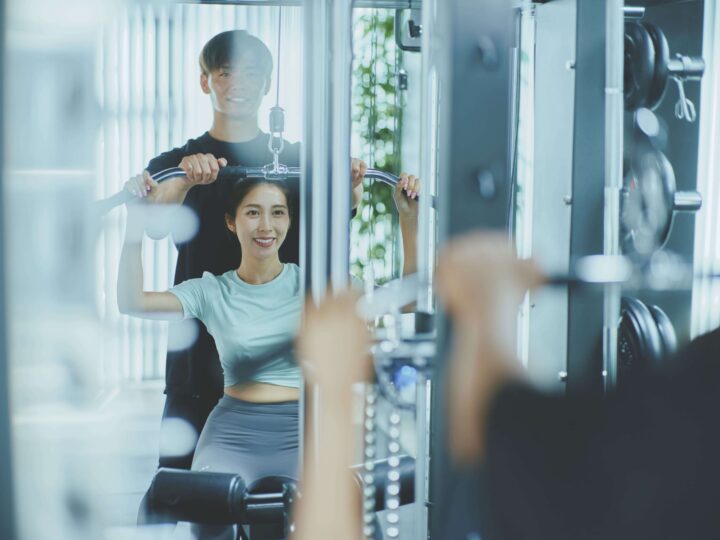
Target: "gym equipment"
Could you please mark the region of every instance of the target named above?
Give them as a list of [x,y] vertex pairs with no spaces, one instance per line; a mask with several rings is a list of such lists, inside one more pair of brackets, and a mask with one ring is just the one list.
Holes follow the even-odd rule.
[[[289,167],[278,163],[274,163],[259,167],[229,166],[221,168],[218,173],[218,180],[229,181],[241,180],[247,178],[262,178],[270,180],[283,180],[300,177],[300,167]],[[106,198],[95,202],[95,208],[100,215],[104,215],[115,207],[121,205],[134,199],[133,195],[124,190]],[[373,169],[366,169],[365,177],[378,180],[392,187],[396,186],[400,177],[384,171]],[[158,183],[171,179],[185,176],[185,171],[177,166],[160,171],[151,177]],[[430,204],[436,208],[436,200],[434,196]]]
[[620,390],[630,387],[649,367],[658,365],[666,358],[677,351],[677,339],[674,327],[668,316],[662,309],[655,305],[649,307],[639,299],[631,297],[623,297],[621,305],[621,316],[618,333],[617,374],[617,385]]
[[691,265],[676,254],[665,251],[659,251],[648,261],[639,262],[627,256],[592,255],[580,257],[573,262],[568,272],[549,272],[545,282],[545,286],[559,286],[580,287],[614,285],[620,285],[626,290],[674,291],[691,289],[695,280],[712,280],[720,278],[720,272],[714,271],[695,273]]
[[694,212],[702,207],[702,197],[697,191],[677,191],[674,170],[666,156],[658,149],[646,145],[642,150],[633,154],[632,158],[626,164],[620,203],[621,245],[624,253],[647,255],[664,246],[669,237],[675,212]]
[[702,196],[696,191],[677,191],[673,167],[661,150],[666,141],[666,130],[660,120],[650,109],[641,108],[634,112],[631,128],[626,139],[626,154],[623,183],[620,193],[620,244],[624,253],[634,255],[649,255],[659,249],[667,242],[676,212],[691,212],[699,210],[702,205]]
[[[162,468],[155,475],[149,491],[149,504],[151,509],[178,521],[187,521],[195,523],[221,525],[280,526],[284,529],[278,532],[278,538],[286,535],[290,525],[290,509],[297,492],[295,481],[291,478],[280,476],[273,476],[262,478],[248,486],[240,475],[235,474],[181,470]],[[243,527],[238,527],[238,537],[244,537]]]
[[[415,460],[411,456],[397,454],[392,458],[377,460],[368,460],[372,464],[373,494],[374,512],[381,511],[393,507],[388,504],[390,497],[397,497],[399,505],[403,506],[414,502],[414,482]],[[367,475],[366,463],[360,465],[356,465],[351,468],[356,480],[360,486],[367,487],[369,478]],[[397,494],[393,488],[392,493],[388,494],[387,488],[394,485],[398,486]],[[391,470],[397,470],[397,476],[389,474]]]
[[[160,468],[156,473],[148,493],[150,509],[178,521],[220,525],[283,525],[285,532],[291,529],[292,523],[290,511],[294,501],[301,496],[294,479],[282,476],[263,477],[247,486],[241,475],[236,474]],[[396,497],[399,505],[411,504],[414,500],[414,459],[408,456],[395,455],[388,459],[375,460],[351,467],[351,473],[363,489],[370,487],[372,492],[372,513],[389,508],[389,498]],[[391,471],[397,471],[397,476],[393,475]],[[397,486],[397,494],[394,488],[389,490],[393,486]]]
[[665,94],[668,80],[672,78],[677,83],[680,96],[675,113],[678,118],[694,121],[696,117],[694,105],[685,96],[683,83],[688,80],[700,80],[704,72],[705,64],[703,58],[686,56],[678,54],[671,58],[670,48],[664,33],[658,26],[648,22],[627,21],[625,25],[624,45],[625,49],[624,82],[624,100],[626,110],[634,110],[643,107],[654,109],[659,105]]

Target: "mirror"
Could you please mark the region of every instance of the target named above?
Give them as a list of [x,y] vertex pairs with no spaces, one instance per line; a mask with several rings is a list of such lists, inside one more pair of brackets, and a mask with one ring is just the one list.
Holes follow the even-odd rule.
[[[21,356],[59,357],[47,372],[57,381],[57,392],[39,401],[18,391],[15,403],[24,412],[49,404],[43,415],[58,404],[96,415],[91,425],[107,439],[98,442],[93,430],[69,436],[47,467],[73,471],[75,480],[44,485],[62,512],[91,507],[92,537],[100,537],[107,523],[132,530],[141,506],[141,522],[154,522],[143,501],[158,464],[174,468],[190,467],[195,446],[213,449],[200,435],[211,413],[227,384],[217,359],[206,353],[214,342],[222,354],[228,350],[221,332],[212,337],[195,319],[179,319],[180,314],[206,314],[203,308],[221,301],[222,293],[205,270],[218,277],[239,267],[238,222],[205,213],[202,193],[211,193],[210,184],[187,191],[185,210],[129,213],[123,205],[93,212],[93,224],[81,223],[83,201],[107,198],[122,190],[126,181],[147,167],[153,174],[181,165],[185,155],[163,153],[189,144],[188,154],[212,153],[195,140],[215,134],[217,109],[238,113],[254,127],[253,106],[260,129],[268,134],[271,106],[278,104],[285,110],[280,165],[299,166],[298,142],[303,138],[303,10],[299,7],[214,5],[205,3],[118,2],[102,18],[83,4],[93,15],[81,19],[84,33],[81,46],[71,40],[58,50],[52,81],[71,79],[48,104],[23,88],[12,87],[12,103],[33,103],[53,113],[50,130],[44,123],[32,128],[59,142],[62,156],[45,156],[40,173],[27,150],[13,140],[14,196],[13,221],[27,223],[30,234],[13,236],[13,250],[23,250],[28,236],[61,251],[66,277],[33,280],[20,266],[30,260],[33,268],[56,270],[43,251],[36,259],[18,259],[12,275],[23,277],[16,301],[22,303],[38,281],[62,292],[56,305],[83,313],[79,319],[60,309],[63,325],[49,327],[47,341],[31,317],[24,327]],[[357,9],[353,13],[352,155],[366,161],[369,166],[394,175],[404,171],[420,176],[421,56],[399,49],[395,41],[395,9]],[[413,361],[429,356],[425,353],[400,361],[396,353],[379,358],[382,385],[369,391],[376,399],[377,425],[377,458],[417,456],[427,444],[427,432],[414,410],[426,412],[427,380]],[[403,240],[392,187],[368,177],[357,215],[351,222],[350,263],[363,288],[381,287],[398,278],[416,255],[403,260]],[[203,78],[197,61],[205,44],[221,32],[242,28],[266,45],[274,67],[269,77],[256,64],[243,65],[245,79],[262,82],[260,91],[246,81],[223,87],[221,81],[235,74],[209,65],[210,76]],[[153,305],[160,318],[137,318],[136,305],[127,308],[117,282],[141,277],[144,290],[159,292],[189,280],[212,282],[211,289],[179,287],[171,304]],[[18,64],[48,66],[41,57],[53,47],[38,38],[55,25],[48,19],[32,39],[19,40]],[[20,470],[30,470],[39,449],[46,450],[51,432],[21,433]],[[215,155],[256,168],[271,164],[273,156],[263,140],[262,155],[247,163],[243,154]],[[133,235],[134,265],[121,264],[124,240],[140,223],[146,234],[142,241]],[[205,471],[237,472],[211,452],[196,467]],[[248,141],[247,121],[224,124],[231,142]],[[298,435],[298,407],[275,418],[286,422],[282,436]],[[62,214],[64,220],[31,223],[24,210],[33,200],[51,220]],[[35,388],[35,363],[17,368],[22,388]],[[86,471],[101,461],[112,465],[95,487]],[[242,404],[232,402],[223,408],[246,417],[234,425],[251,425]],[[277,238],[260,236],[248,238],[257,250],[267,249]],[[292,338],[291,324],[281,313],[265,323],[283,325],[283,333]],[[389,318],[377,333],[378,342],[390,340],[392,323]],[[273,463],[283,462],[290,476],[294,456],[283,453]],[[288,236],[299,233],[299,217],[291,214]],[[34,532],[32,511],[24,511],[23,526]],[[259,469],[241,472],[248,482],[266,473]],[[252,283],[253,273],[235,276],[241,282],[264,286],[273,282]],[[424,505],[407,505],[401,516],[424,511]],[[255,203],[260,209],[283,207],[263,199]],[[287,351],[258,346],[282,360]],[[24,305],[26,312],[44,305],[44,298]],[[34,492],[19,503],[26,510],[38,494]],[[235,356],[253,357],[258,349],[247,348]],[[405,527],[418,527],[414,518],[401,517]],[[19,126],[28,119],[12,115],[12,125]],[[238,380],[250,375],[237,370],[228,372]],[[274,187],[269,197],[288,201]],[[263,314],[255,312],[253,321],[259,328]],[[43,189],[44,198],[35,197],[34,189]],[[56,22],[66,15],[53,10]],[[88,149],[80,160],[77,148]],[[270,385],[278,379],[257,379]],[[92,234],[75,236],[78,229]],[[89,346],[78,352],[78,342]]]

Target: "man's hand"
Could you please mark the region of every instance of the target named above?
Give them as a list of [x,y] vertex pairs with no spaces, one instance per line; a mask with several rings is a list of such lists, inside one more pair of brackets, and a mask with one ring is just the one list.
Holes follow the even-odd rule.
[[216,181],[220,168],[227,166],[227,160],[224,158],[217,158],[213,155],[208,153],[206,154],[200,153],[184,157],[178,166],[184,170],[187,176],[187,181],[191,186],[209,184]]
[[517,258],[506,235],[494,233],[472,233],[450,242],[441,254],[436,283],[438,295],[453,318],[454,327],[453,350],[448,380],[450,448],[455,459],[460,462],[472,462],[482,458],[484,452],[487,414],[493,398],[501,387],[509,381],[521,378],[522,371],[515,354],[516,344],[517,309],[527,289],[540,285],[545,278],[532,261]]

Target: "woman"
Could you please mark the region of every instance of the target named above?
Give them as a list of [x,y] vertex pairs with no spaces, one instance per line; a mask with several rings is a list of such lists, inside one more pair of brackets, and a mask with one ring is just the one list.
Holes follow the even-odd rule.
[[[291,225],[289,192],[284,183],[253,178],[236,183],[227,200],[225,220],[229,232],[238,239],[242,253],[240,267],[219,276],[205,273],[202,278],[186,280],[166,292],[144,292],[142,286],[141,246],[143,231],[141,204],[128,204],[128,223],[120,264],[118,287],[118,301],[121,312],[153,318],[193,317],[202,320],[215,340],[219,352],[224,378],[224,396],[212,412],[200,436],[192,465],[193,470],[240,473],[248,484],[267,475],[296,477],[298,449],[298,402],[301,379],[298,367],[287,350],[279,351],[283,344],[290,342],[297,332],[301,316],[300,275],[298,265],[281,263],[278,252]],[[408,271],[414,258],[417,207],[418,179],[403,174],[394,195],[399,210]]]

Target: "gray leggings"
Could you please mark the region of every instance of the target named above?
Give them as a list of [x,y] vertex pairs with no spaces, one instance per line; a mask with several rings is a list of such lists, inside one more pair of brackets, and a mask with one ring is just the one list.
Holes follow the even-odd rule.
[[[274,403],[252,403],[224,395],[210,414],[199,439],[192,464],[192,470],[236,473],[241,474],[247,485],[262,477],[276,475],[297,478],[298,460],[298,401]],[[202,525],[194,525],[192,529],[195,537],[204,540],[232,540],[234,536],[233,527]]]

